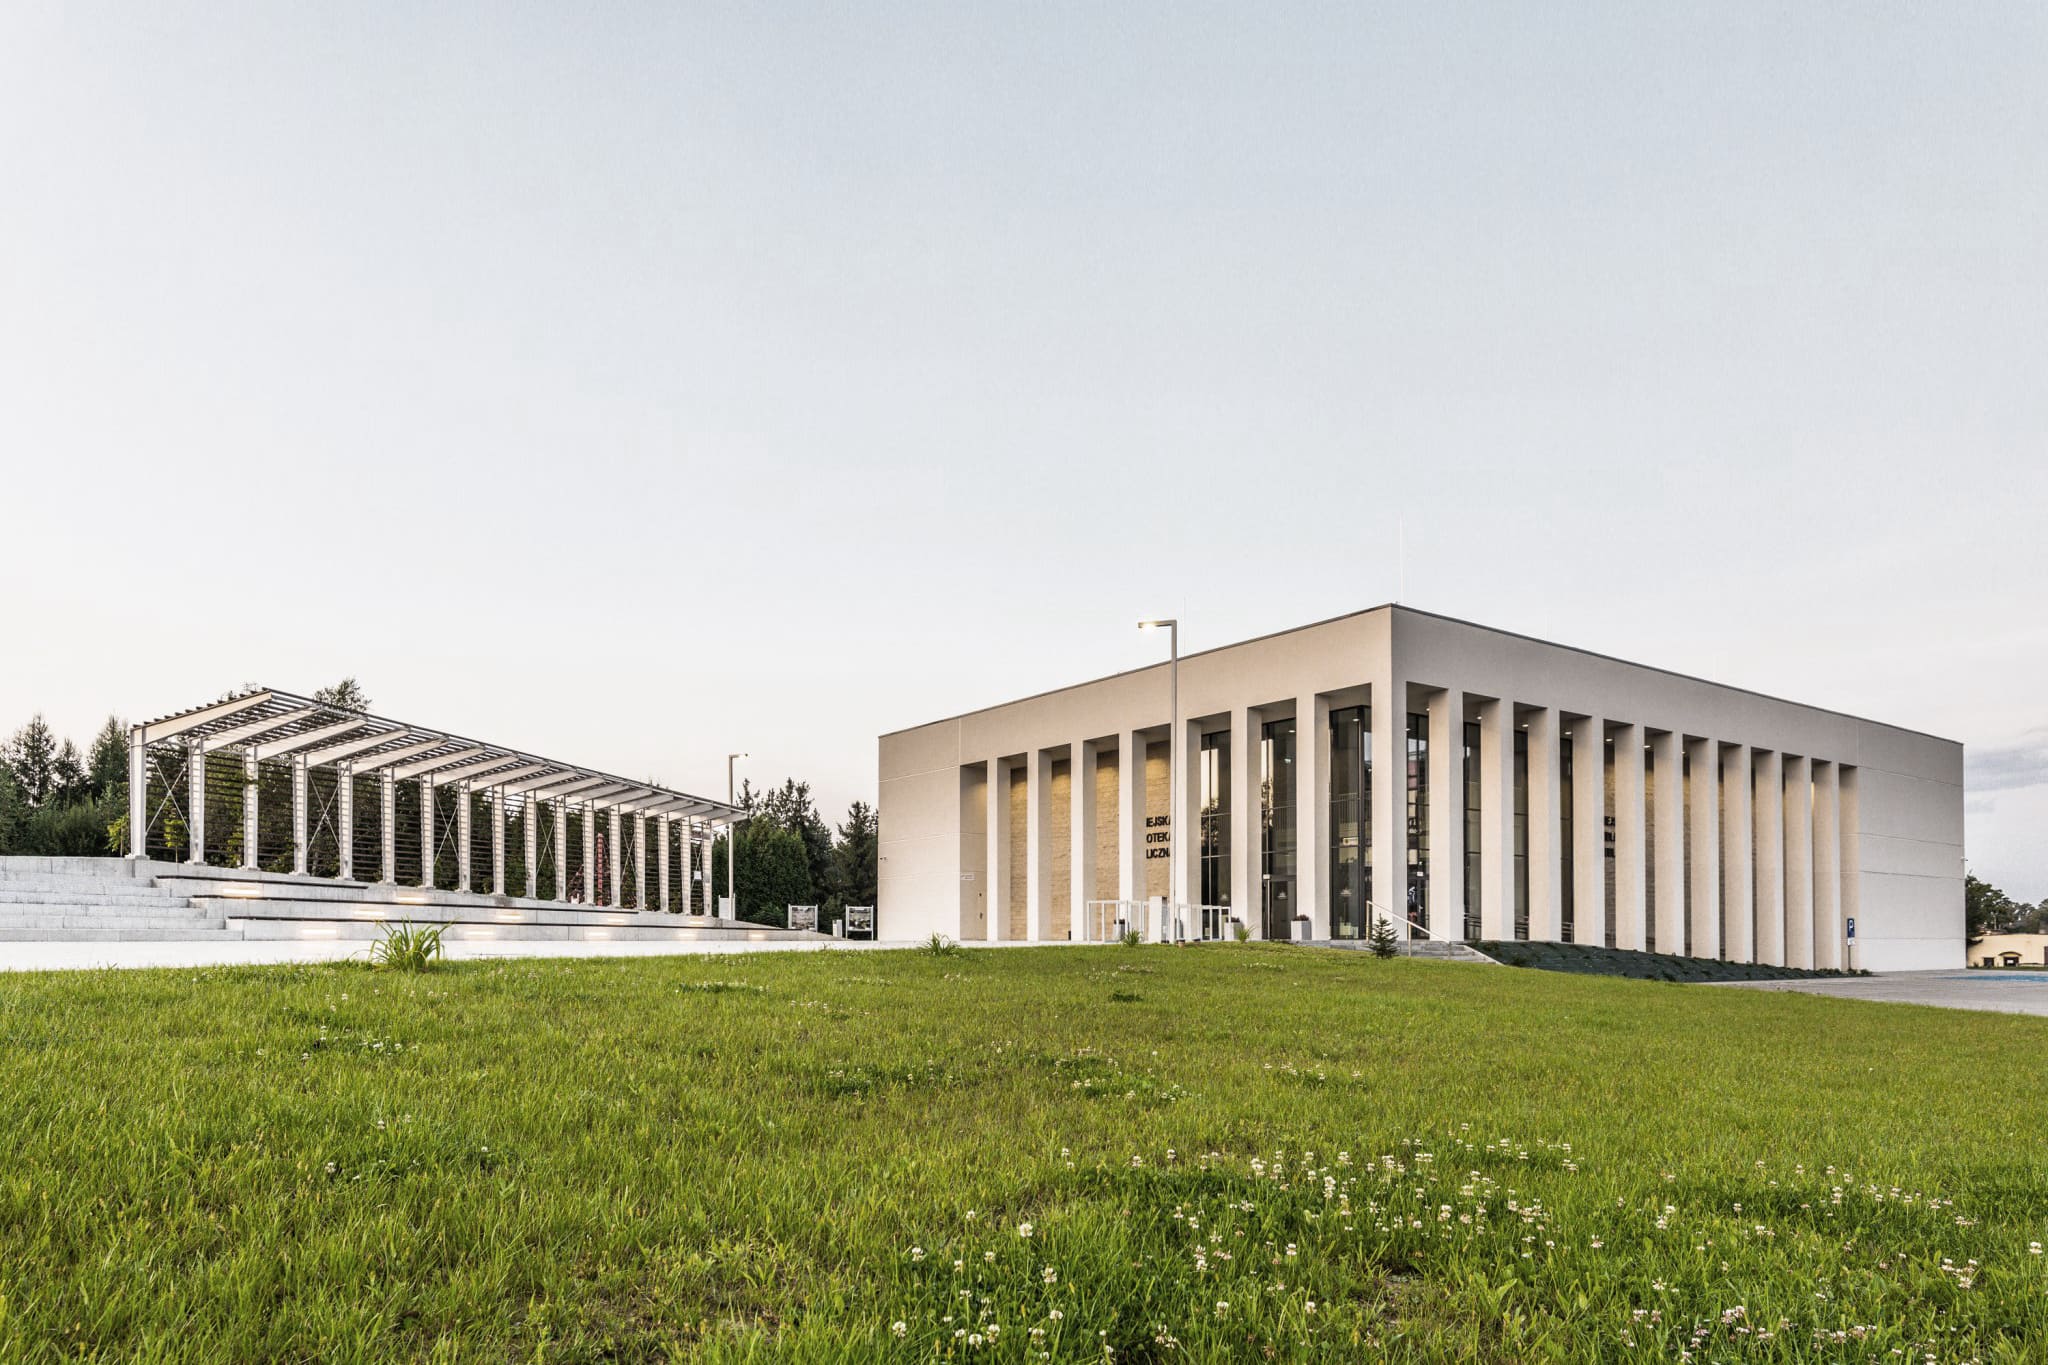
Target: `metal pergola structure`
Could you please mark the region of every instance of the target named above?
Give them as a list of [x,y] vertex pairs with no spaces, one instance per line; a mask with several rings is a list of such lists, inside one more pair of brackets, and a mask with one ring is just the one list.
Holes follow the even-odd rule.
[[[610,907],[718,913],[712,898],[711,845],[743,816],[734,805],[426,728],[347,710],[283,691],[258,689],[130,727],[129,856],[216,866]],[[357,821],[358,806],[375,808],[374,822]]]

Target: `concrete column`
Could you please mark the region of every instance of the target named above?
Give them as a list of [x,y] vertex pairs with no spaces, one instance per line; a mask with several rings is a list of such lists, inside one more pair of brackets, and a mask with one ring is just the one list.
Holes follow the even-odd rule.
[[1657,952],[1684,955],[1687,951],[1685,826],[1685,758],[1681,734],[1666,731],[1654,735],[1650,740],[1654,771],[1653,815],[1654,847],[1653,877]]
[[1574,943],[1602,946],[1606,941],[1606,817],[1604,721],[1597,716],[1571,721],[1573,776]]
[[338,877],[343,880],[354,880],[353,855],[354,829],[354,793],[352,772],[348,763],[344,761],[336,765],[338,846]]
[[538,899],[538,822],[541,815],[540,804],[529,795],[525,800],[521,817],[525,874],[522,895],[528,899]]
[[1515,890],[1514,867],[1514,703],[1504,700],[1485,701],[1479,709],[1480,739],[1480,878],[1481,938],[1498,941],[1514,939]]
[[599,877],[596,830],[597,812],[594,803],[585,802],[582,825],[583,861],[582,867],[583,883],[582,904],[598,905],[597,892]]
[[1149,935],[1151,931],[1143,905],[1146,898],[1147,843],[1146,838],[1146,742],[1140,731],[1126,730],[1119,734],[1118,779],[1118,819],[1119,827],[1118,898],[1125,903],[1131,927]]
[[434,788],[431,778],[422,776],[418,781],[420,797],[420,828],[421,868],[419,885],[424,889],[432,889],[435,884],[434,870],[435,862],[435,811]]
[[1785,878],[1785,965],[1809,970],[1813,965],[1814,933],[1813,801],[1809,760],[1803,756],[1788,756],[1783,759],[1784,793],[1783,799]]
[[1054,755],[1050,749],[1032,749],[1027,753],[1026,822],[1026,893],[1026,938],[1033,943],[1043,941],[1049,923],[1053,869],[1052,846],[1052,770]]
[[308,770],[304,757],[294,757],[291,762],[293,855],[293,870],[296,875],[308,875],[308,819],[309,809]]
[[1813,967],[1838,970],[1842,967],[1843,929],[1841,917],[1841,840],[1840,836],[1838,766],[1830,761],[1812,763],[1812,825]]
[[144,860],[147,856],[147,835],[149,812],[147,796],[148,778],[147,748],[144,727],[135,726],[130,729],[128,773],[128,828],[129,858]]
[[468,894],[473,887],[472,846],[473,827],[472,788],[468,782],[458,782],[455,787],[457,806],[456,830],[457,848],[457,870],[458,890]]
[[1857,921],[1859,937],[1862,931],[1860,916],[1861,871],[1859,770],[1855,767],[1837,765],[1838,817],[1840,832],[1840,910],[1844,927],[1844,954],[1842,967],[1853,970],[1861,967],[1857,940],[1847,939],[1849,921]]
[[1296,788],[1295,801],[1296,877],[1295,914],[1310,917],[1313,937],[1320,940],[1330,938],[1328,817],[1330,784],[1330,745],[1329,702],[1320,695],[1308,694],[1296,698]]
[[380,882],[389,885],[396,885],[396,816],[395,801],[396,779],[387,767],[380,775],[379,787],[380,815]]
[[[1562,940],[1563,886],[1563,802],[1561,780],[1562,717],[1554,707],[1527,712],[1526,848],[1530,941],[1555,942]],[[1507,936],[1512,937],[1513,879],[1513,757],[1511,747],[1505,754],[1503,816],[1507,829],[1502,871],[1508,891]]]
[[1753,758],[1755,801],[1753,815],[1756,898],[1756,960],[1771,965],[1786,966],[1783,843],[1785,829],[1783,807],[1783,756],[1777,752],[1756,752]]
[[1647,948],[1647,877],[1645,747],[1643,726],[1621,722],[1612,733],[1616,770],[1614,801],[1616,848],[1616,947],[1639,951]]
[[1408,709],[1407,683],[1393,658],[1388,658],[1370,680],[1372,788],[1371,799],[1371,844],[1374,906],[1368,912],[1368,928],[1381,916],[1388,918],[1398,938],[1408,938],[1407,915],[1406,734]]
[[1464,939],[1464,786],[1462,764],[1464,733],[1464,697],[1461,689],[1452,685],[1431,698],[1428,709],[1429,765],[1428,809],[1429,833],[1428,922],[1432,937],[1440,939]]
[[658,869],[657,884],[657,908],[664,913],[671,909],[671,878],[669,853],[672,846],[671,829],[672,823],[671,816],[665,813],[657,818]]
[[505,801],[502,793],[493,792],[490,798],[492,827],[492,895],[506,896],[506,816]]
[[991,941],[1008,939],[1009,885],[1011,854],[1009,832],[1009,774],[1007,766],[1000,757],[988,760],[987,803],[987,896],[988,936]]
[[[622,822],[620,810],[614,805],[608,813],[607,850],[606,858],[607,868],[607,905],[612,908],[620,908],[623,902],[622,870],[623,854],[621,831]],[[736,840],[729,842],[729,848],[736,848]]]
[[1098,745],[1092,740],[1074,740],[1070,747],[1070,855],[1069,938],[1080,942],[1091,936],[1087,902],[1096,899],[1098,802],[1097,797]]
[[1691,954],[1697,958],[1718,959],[1722,952],[1720,890],[1722,859],[1720,841],[1720,812],[1721,796],[1719,744],[1710,739],[1694,739],[1687,742],[1690,760],[1687,818],[1691,851],[1690,871],[1691,893]]
[[1753,897],[1754,819],[1754,787],[1751,750],[1742,744],[1720,746],[1721,779],[1722,939],[1725,960],[1747,963],[1756,961]]
[[553,845],[556,868],[554,887],[554,900],[559,903],[567,903],[569,899],[568,854],[568,807],[566,801],[558,797],[553,804]]
[[252,746],[243,750],[242,839],[242,854],[240,866],[245,869],[254,869],[260,866],[258,854],[260,769]]
[[1230,891],[1230,916],[1242,921],[1253,935],[1261,935],[1263,920],[1263,817],[1262,784],[1263,713],[1256,708],[1234,707],[1230,713],[1231,744],[1230,805],[1231,872]]

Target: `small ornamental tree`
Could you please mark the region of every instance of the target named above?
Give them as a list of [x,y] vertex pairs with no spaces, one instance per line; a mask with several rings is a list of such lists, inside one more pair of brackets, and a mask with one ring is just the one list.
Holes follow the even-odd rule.
[[1368,934],[1368,946],[1375,956],[1382,958],[1392,958],[1397,952],[1397,938],[1391,922],[1385,916],[1377,916]]

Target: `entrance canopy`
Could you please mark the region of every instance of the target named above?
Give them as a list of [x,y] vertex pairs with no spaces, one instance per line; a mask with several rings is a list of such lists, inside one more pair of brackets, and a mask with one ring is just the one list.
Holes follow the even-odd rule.
[[[352,880],[372,880],[462,892],[517,894],[551,900],[709,913],[709,840],[741,814],[734,805],[431,728],[355,712],[280,690],[257,689],[131,727],[128,841],[130,856]],[[658,898],[646,895],[650,863],[657,874]]]

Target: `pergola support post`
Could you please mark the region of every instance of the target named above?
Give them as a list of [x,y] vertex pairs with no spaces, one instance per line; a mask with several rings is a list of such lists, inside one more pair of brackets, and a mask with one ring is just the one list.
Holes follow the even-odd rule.
[[467,893],[472,889],[472,842],[473,830],[472,789],[469,783],[463,782],[454,787],[458,803],[456,824],[457,838],[457,866],[458,892]]
[[193,864],[205,864],[205,838],[206,792],[205,753],[203,741],[196,738],[188,742],[188,807],[186,820],[189,840],[187,862]]
[[260,765],[252,747],[243,753],[242,850],[240,866],[245,869],[259,868],[259,801]]
[[354,802],[353,781],[349,764],[345,762],[336,765],[338,846],[338,877],[342,880],[354,880],[353,857],[354,827]]
[[647,820],[644,814],[636,812],[634,816],[634,909],[646,910],[647,869],[646,864],[647,840]]
[[554,900],[559,903],[566,903],[569,899],[567,802],[559,797],[554,801],[553,818],[556,871],[554,889]]
[[132,726],[130,732],[129,753],[128,813],[129,858],[145,859],[147,855],[147,831],[148,817],[147,784],[148,767],[145,729],[141,726]]
[[596,821],[597,809],[594,803],[586,802],[582,824],[583,862],[582,870],[583,874],[582,903],[597,904],[597,850]]
[[538,899],[538,831],[537,827],[540,811],[538,802],[528,798],[524,803],[521,815],[525,865],[524,896],[528,899]]
[[292,763],[293,872],[297,875],[308,875],[308,770],[303,757],[296,757]]
[[421,867],[419,886],[423,889],[433,889],[435,885],[435,833],[434,788],[431,778],[422,776],[418,781],[421,808],[420,819]]
[[492,821],[492,895],[501,897],[506,894],[506,818],[504,798],[501,793],[491,793]]
[[657,819],[658,864],[657,891],[658,909],[666,913],[670,908],[671,890],[670,858],[672,817],[663,813]]
[[621,826],[621,813],[615,804],[609,811],[608,825],[607,866],[608,880],[606,905],[617,909],[622,903],[621,873],[622,869]]
[[387,768],[380,776],[381,875],[380,881],[385,884],[396,885],[396,839],[395,778]]

